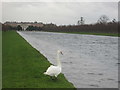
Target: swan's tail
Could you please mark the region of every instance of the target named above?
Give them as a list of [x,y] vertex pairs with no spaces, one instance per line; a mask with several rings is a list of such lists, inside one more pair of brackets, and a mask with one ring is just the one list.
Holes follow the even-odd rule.
[[48,75],[46,74],[48,73],[44,72],[45,75]]

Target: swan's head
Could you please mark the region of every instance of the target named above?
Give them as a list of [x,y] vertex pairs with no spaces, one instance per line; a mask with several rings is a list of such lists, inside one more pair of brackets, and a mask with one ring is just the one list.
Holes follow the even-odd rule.
[[62,51],[60,50],[57,51],[57,52],[63,55]]

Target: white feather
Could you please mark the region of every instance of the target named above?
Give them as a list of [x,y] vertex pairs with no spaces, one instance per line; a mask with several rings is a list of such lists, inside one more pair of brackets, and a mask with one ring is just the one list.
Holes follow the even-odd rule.
[[62,71],[60,59],[59,61],[59,54],[62,52],[58,50],[57,55],[57,66],[49,65],[51,66],[47,68],[49,69],[45,70],[47,71],[43,73],[46,75],[53,76],[57,77],[61,72]]

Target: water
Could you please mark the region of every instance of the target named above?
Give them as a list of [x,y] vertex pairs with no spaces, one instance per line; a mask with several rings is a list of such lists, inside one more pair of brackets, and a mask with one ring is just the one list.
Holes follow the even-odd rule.
[[39,32],[30,32],[25,31],[23,32],[18,32],[21,36],[25,38],[31,45],[39,51],[46,57],[48,58],[48,59],[51,63],[56,65],[56,53],[58,49],[62,50],[62,51],[64,55],[59,57],[62,63],[62,71],[68,80],[73,83],[75,87],[80,88],[118,88],[118,37],[102,36],[90,35],[70,34],[59,33]]

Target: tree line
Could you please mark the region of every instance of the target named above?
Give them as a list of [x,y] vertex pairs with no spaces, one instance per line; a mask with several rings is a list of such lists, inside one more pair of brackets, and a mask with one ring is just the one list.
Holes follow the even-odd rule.
[[[16,26],[13,26],[2,24],[2,30],[5,31],[14,30],[23,31],[24,30],[20,25]],[[34,26],[30,25],[32,26],[28,26],[26,29],[26,31],[41,31],[43,29],[40,27]]]
[[118,23],[114,23],[100,24],[98,23],[96,24],[92,25],[94,24],[90,24],[86,25],[88,24],[80,25],[75,25],[61,26],[55,26],[57,27],[53,26],[49,27],[50,26],[45,26],[43,27],[44,31],[55,32],[80,32],[95,33],[118,33]]
[[16,30],[21,31],[19,30],[23,30],[21,26],[19,25],[15,27],[14,25],[14,27],[9,25],[2,24],[2,30],[5,31]]
[[[42,27],[32,26],[27,26],[29,27],[25,30],[27,31],[41,31],[56,32],[80,32],[95,33],[118,33],[118,25],[120,28],[120,24],[116,22],[112,23],[114,22],[109,22],[111,23],[104,24],[100,23],[92,24],[76,25],[70,25],[58,26],[54,24],[46,24]],[[16,27],[14,27],[7,25],[2,24],[2,29],[3,31],[14,30],[19,30],[17,31],[23,30],[21,26],[19,25]]]
[[[80,19],[77,25],[68,25],[58,26],[55,24],[49,23],[51,24],[44,24],[43,27],[32,26],[32,25],[27,27],[26,30],[27,31],[41,31],[56,32],[77,32],[92,33],[118,33],[118,27],[120,27],[120,23],[118,22],[114,19],[110,22],[108,22],[109,18],[105,15],[103,15],[98,19],[97,23],[93,24],[84,24],[84,19],[85,18],[81,17],[81,21]],[[2,30],[6,31],[7,30],[25,30],[19,25],[15,27],[14,27],[7,25],[2,24]]]

